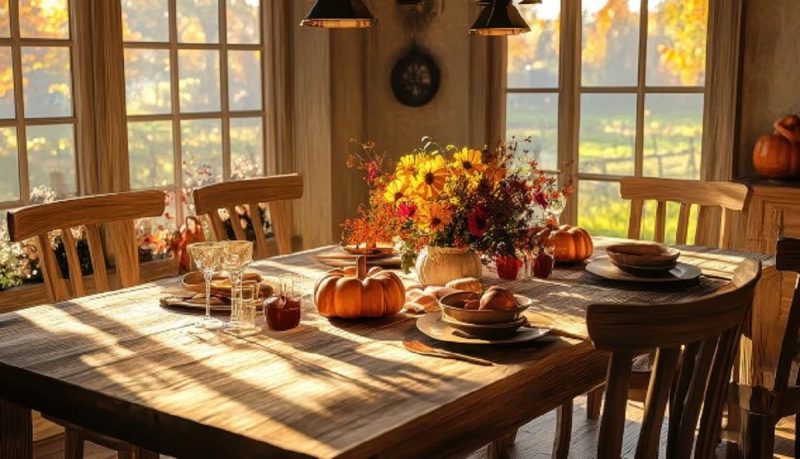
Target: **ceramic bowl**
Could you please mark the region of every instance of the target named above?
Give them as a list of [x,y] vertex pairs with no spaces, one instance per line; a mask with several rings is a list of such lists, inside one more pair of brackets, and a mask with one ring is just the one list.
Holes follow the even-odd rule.
[[489,339],[503,338],[515,334],[519,328],[525,324],[526,320],[523,316],[513,321],[507,323],[491,324],[475,324],[458,321],[446,315],[442,315],[442,320],[453,328],[476,338]]
[[463,308],[463,304],[466,300],[475,299],[480,299],[479,295],[472,292],[457,292],[446,295],[438,301],[442,311],[443,318],[448,319],[452,319],[462,323],[483,325],[492,324],[507,324],[519,320],[521,315],[533,302],[531,299],[520,295],[514,295],[517,300],[517,305],[516,309],[510,310],[472,310]]

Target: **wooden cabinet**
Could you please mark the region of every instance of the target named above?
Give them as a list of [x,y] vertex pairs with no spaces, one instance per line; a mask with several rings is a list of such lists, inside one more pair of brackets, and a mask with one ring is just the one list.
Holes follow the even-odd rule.
[[[743,343],[743,348],[753,344],[753,383],[759,383],[771,389],[774,378],[774,372],[782,338],[784,334],[789,307],[797,279],[795,274],[777,272],[773,270],[764,276],[760,285],[752,316],[754,319],[746,332],[748,342]],[[781,184],[773,182],[756,182],[751,184],[753,192],[747,214],[747,222],[745,251],[775,255],[777,238],[782,234],[788,237],[800,238],[800,184]]]

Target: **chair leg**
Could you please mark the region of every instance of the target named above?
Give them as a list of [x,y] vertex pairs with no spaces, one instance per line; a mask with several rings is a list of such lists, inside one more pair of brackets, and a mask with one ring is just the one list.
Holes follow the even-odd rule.
[[602,401],[605,388],[605,386],[601,386],[594,389],[587,394],[587,418],[595,420],[600,418],[602,405]]
[[800,457],[800,435],[798,435],[797,430],[797,426],[800,425],[800,413],[799,413],[795,415],[795,433],[794,448],[795,446],[794,455],[796,457]]
[[64,454],[65,459],[83,459],[84,451],[84,439],[80,431],[72,428],[65,428],[65,439]]
[[517,431],[516,429],[511,432],[499,438],[491,443],[487,446],[487,459],[505,459],[510,457],[510,451],[516,441]]
[[741,445],[742,455],[745,459],[753,459],[772,458],[774,450],[776,420],[766,416],[761,416],[753,414],[748,414],[742,417]]
[[573,401],[569,400],[557,409],[557,424],[552,457],[556,459],[564,459],[568,458],[571,440],[571,436],[573,412]]

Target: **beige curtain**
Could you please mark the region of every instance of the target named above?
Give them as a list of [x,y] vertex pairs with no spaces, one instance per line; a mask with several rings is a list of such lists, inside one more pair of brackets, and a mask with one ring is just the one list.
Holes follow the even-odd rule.
[[267,142],[265,146],[268,158],[266,168],[268,174],[276,174],[296,171],[292,150],[292,61],[291,57],[292,41],[292,22],[293,0],[271,0],[264,2],[263,10],[265,27],[265,67],[264,71],[266,124],[265,129]]
[[505,140],[505,133],[506,113],[505,106],[507,47],[507,42],[505,38],[497,37],[478,37],[472,36],[470,40],[472,73],[470,90],[472,110],[470,144],[476,146],[495,145],[500,141]]

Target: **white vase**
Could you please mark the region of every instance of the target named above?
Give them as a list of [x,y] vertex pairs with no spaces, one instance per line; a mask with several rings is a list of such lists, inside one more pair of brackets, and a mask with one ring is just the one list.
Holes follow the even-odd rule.
[[434,247],[430,246],[423,248],[416,261],[416,268],[418,279],[422,285],[444,285],[449,281],[466,277],[481,278],[482,268],[480,257],[477,253],[467,249],[446,247]]

